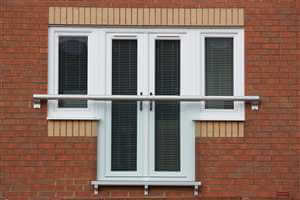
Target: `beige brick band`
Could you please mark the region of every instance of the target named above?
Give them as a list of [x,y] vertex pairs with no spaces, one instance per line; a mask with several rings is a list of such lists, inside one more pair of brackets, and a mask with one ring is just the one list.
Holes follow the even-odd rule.
[[97,125],[98,125],[97,121],[93,121],[87,120],[83,121],[73,120],[49,120],[48,123],[48,136],[63,136],[74,137],[79,136],[90,137],[97,136]]
[[[48,120],[48,136],[79,137],[90,137],[97,136],[97,130],[98,123],[97,121],[81,120],[82,121],[76,120]],[[196,121],[196,137],[244,137],[244,122],[226,121]]]
[[163,8],[98,8],[76,7],[49,7],[49,24],[52,25],[124,25],[128,26],[132,25],[137,26],[146,26],[150,25],[161,26],[244,26],[244,9],[240,8]]
[[219,122],[213,121],[199,121],[197,122],[196,123],[196,134],[195,132],[196,137],[244,137],[244,122],[228,121],[217,121]]

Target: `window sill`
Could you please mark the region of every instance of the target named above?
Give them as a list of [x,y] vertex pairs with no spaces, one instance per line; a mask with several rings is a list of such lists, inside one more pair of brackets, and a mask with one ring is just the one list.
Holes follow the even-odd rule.
[[92,117],[76,116],[51,116],[47,117],[47,120],[99,120],[102,118],[98,117]]
[[98,194],[98,190],[99,186],[144,186],[144,195],[148,195],[149,194],[148,190],[149,186],[190,186],[194,187],[194,195],[197,196],[198,196],[199,192],[199,186],[203,185],[200,183],[202,182],[192,181],[106,181],[103,180],[99,181],[91,181],[91,185],[93,185],[95,194]]

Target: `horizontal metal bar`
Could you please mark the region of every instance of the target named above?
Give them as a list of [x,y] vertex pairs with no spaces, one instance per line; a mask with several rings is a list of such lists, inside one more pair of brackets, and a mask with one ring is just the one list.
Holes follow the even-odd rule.
[[201,182],[193,181],[91,181],[91,185],[112,185],[123,186],[121,185],[130,186],[141,186],[145,185],[154,186],[201,186]]
[[194,196],[198,196],[199,192],[199,187],[202,185],[201,182],[191,181],[91,181],[91,184],[94,188],[94,194],[98,194],[99,185],[100,186],[144,186],[144,194],[145,196],[149,194],[149,186],[190,186],[194,187]]
[[70,99],[83,100],[108,101],[196,101],[210,101],[214,100],[227,101],[234,101],[255,102],[257,105],[260,101],[260,96],[170,96],[164,95],[152,96],[148,96],[126,95],[102,95],[104,96],[98,95],[54,95],[38,94],[34,94],[33,96],[34,100],[66,100]]
[[260,96],[169,96],[165,95],[151,96],[124,95],[57,95],[37,94],[33,94],[33,108],[40,108],[41,106],[40,104],[41,100],[66,100],[70,99],[83,100],[106,101],[169,101],[192,102],[202,102],[215,100],[220,101],[238,101],[252,104],[251,105],[251,110],[259,110],[258,106],[260,102]]

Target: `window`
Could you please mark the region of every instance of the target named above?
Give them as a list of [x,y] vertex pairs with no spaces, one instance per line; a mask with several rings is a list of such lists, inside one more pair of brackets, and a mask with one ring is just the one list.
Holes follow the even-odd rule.
[[[106,102],[106,116],[104,117],[100,132],[106,132],[100,136],[100,157],[105,158],[105,161],[99,163],[100,167],[98,180],[136,180],[145,181],[145,178],[150,181],[164,181],[168,180],[181,181],[192,181],[194,178],[194,165],[189,165],[194,163],[194,158],[189,156],[194,154],[193,145],[193,122],[188,128],[191,137],[184,137],[182,123],[186,124],[184,119],[189,119],[181,109],[181,104],[177,102],[137,102],[133,101],[123,102],[113,101],[115,102]],[[104,51],[108,53],[105,56],[106,75],[105,80],[106,95],[181,95],[181,73],[182,67],[191,67],[185,64],[188,58],[186,53],[182,53],[182,48],[190,45],[185,34],[172,32],[172,34],[164,33],[136,32],[127,28],[127,31],[119,30],[113,30],[107,33],[105,39],[106,46]]]
[[[87,94],[87,41],[87,37],[80,37],[64,36],[60,36],[59,39],[59,94]],[[87,107],[87,102],[80,100],[63,100],[59,102],[59,107],[65,107],[74,108]]]
[[[243,30],[235,29],[227,29],[225,30],[209,30],[201,31],[200,36],[200,45],[197,51],[199,56],[198,61],[200,68],[196,68],[200,71],[200,78],[197,84],[197,86],[201,92],[200,94],[204,96],[244,96],[244,34]],[[202,103],[199,119],[204,120],[223,120],[241,121],[245,120],[244,106],[244,102],[220,101],[209,101],[205,103]]]
[[[205,38],[205,96],[233,96],[233,38]],[[210,101],[205,103],[205,109],[233,109],[233,101]]]
[[[49,48],[48,63],[49,68],[48,71],[48,94],[66,94],[91,95],[99,93],[94,85],[96,77],[92,75],[97,72],[97,68],[94,67],[93,54],[96,46],[93,43],[95,33],[90,30],[79,30],[73,31],[69,29],[61,28],[49,28],[49,40],[48,44]],[[62,100],[60,101],[48,100],[48,119],[99,119],[96,113],[99,113],[99,109],[96,102],[79,100]]]
[[[111,104],[111,152],[111,171],[137,171],[137,114],[137,102],[118,102],[116,101]],[[123,40],[115,39],[111,41],[112,43],[112,56],[111,60],[112,64],[112,95],[137,95],[137,40]]]
[[[155,165],[155,171],[180,171],[180,103],[176,102],[156,102],[155,105]],[[155,95],[180,95],[180,40],[155,40]]]
[[[138,95],[143,96],[158,95],[185,96],[189,95],[226,96],[244,96],[244,83],[243,30],[235,29],[142,29],[100,28],[96,29],[50,28],[49,33],[49,94],[125,95]],[[100,119],[98,142],[98,162],[97,179],[104,181],[195,181],[195,151],[194,120],[244,120],[244,104],[239,102],[225,101],[193,102],[137,101],[77,101],[49,101],[48,118],[53,119]]]

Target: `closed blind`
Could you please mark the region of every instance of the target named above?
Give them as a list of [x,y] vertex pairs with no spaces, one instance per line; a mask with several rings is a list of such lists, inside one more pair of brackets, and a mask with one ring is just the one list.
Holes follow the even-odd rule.
[[[88,37],[80,37],[60,36],[59,39],[59,94],[87,94],[87,58],[88,52],[87,45]],[[65,108],[72,107],[87,107],[87,101],[81,100],[59,100],[59,107],[67,107]]]
[[[136,102],[124,102],[112,101],[112,142],[111,171],[136,171],[137,167],[136,163],[137,157],[137,106]],[[137,95],[137,40],[112,40],[112,95]]]
[[[155,107],[155,171],[180,171],[180,104],[176,102],[156,102]],[[156,40],[155,67],[155,95],[180,95],[180,41],[176,40]]]
[[[205,92],[206,96],[233,96],[233,38],[206,38],[206,51],[205,55],[206,61],[205,72],[206,77]],[[207,101],[206,104],[206,109],[233,109],[233,101]]]

